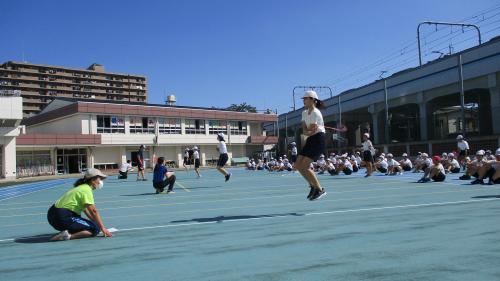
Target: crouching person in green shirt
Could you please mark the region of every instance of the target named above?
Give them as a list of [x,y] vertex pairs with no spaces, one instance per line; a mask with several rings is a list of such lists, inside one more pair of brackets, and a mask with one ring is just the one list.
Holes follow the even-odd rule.
[[[93,191],[103,187],[103,181],[107,176],[97,169],[89,168],[83,178],[77,180],[74,184],[74,188],[68,191],[52,205],[48,211],[47,218],[50,225],[57,230],[61,232],[50,239],[52,241],[58,241],[91,237],[98,235],[101,230],[105,237],[111,237],[112,233],[109,232],[104,225],[97,209],[94,203]],[[82,218],[80,213],[83,211],[88,219]]]

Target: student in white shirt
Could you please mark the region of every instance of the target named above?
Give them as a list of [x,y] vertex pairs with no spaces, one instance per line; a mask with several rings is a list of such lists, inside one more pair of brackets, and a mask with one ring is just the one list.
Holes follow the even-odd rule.
[[194,161],[195,171],[197,175],[197,178],[201,178],[201,175],[199,171],[200,163],[200,159],[199,150],[197,146],[193,147],[193,157]]
[[232,173],[227,172],[224,168],[228,160],[228,153],[223,133],[219,133],[217,136],[217,139],[219,142],[217,149],[220,155],[217,164],[217,170],[224,175],[226,183],[230,178]]
[[464,162],[465,157],[467,157],[469,153],[469,145],[467,141],[465,141],[463,136],[462,135],[458,135],[456,139],[457,141],[457,145],[459,153],[458,160],[461,165],[465,167]]
[[421,183],[425,183],[431,181],[431,179],[436,182],[440,182],[444,181],[446,177],[445,173],[445,169],[441,163],[441,158],[438,156],[433,156],[432,159],[432,165],[428,168],[424,174],[424,176],[417,182]]
[[308,137],[298,157],[297,161],[294,165],[294,168],[299,171],[310,186],[310,191],[307,197],[310,200],[316,200],[327,194],[326,191],[321,185],[317,178],[315,173],[309,169],[311,163],[323,153],[325,149],[325,130],[323,118],[320,109],[325,107],[323,102],[319,100],[316,92],[311,90],[312,91],[306,91],[303,97],[302,97],[305,109],[302,113],[302,130],[304,135]]
[[121,165],[119,169],[119,174],[118,179],[127,179],[128,177],[128,172],[133,170],[131,163],[131,160],[127,160],[127,162],[122,164]]
[[363,160],[367,170],[365,177],[368,177],[372,175],[374,159],[373,156],[375,154],[375,150],[371,141],[369,140],[370,136],[368,133],[364,133],[363,136],[363,141],[362,145],[363,153]]
[[411,171],[413,168],[413,164],[409,158],[408,157],[407,153],[403,153],[402,157],[404,158],[399,162],[401,166],[404,171]]
[[453,153],[449,153],[448,156],[447,164],[445,167],[446,172],[449,173],[459,173],[461,168],[461,167],[455,156]]
[[185,148],[184,155],[183,167],[187,170],[188,172],[190,163],[189,160],[189,149],[187,148]]
[[338,168],[339,172],[343,172],[346,175],[351,175],[353,171],[353,167],[352,164],[348,158],[347,152],[346,154],[341,155],[341,163]]
[[387,162],[388,166],[387,171],[387,175],[391,175],[402,174],[403,170],[399,163],[393,158],[393,154],[389,153],[387,155]]
[[478,177],[478,173],[482,166],[483,166],[488,162],[486,158],[485,157],[485,151],[483,150],[478,150],[476,153],[475,159],[466,165],[466,169],[464,175],[463,175],[458,179],[463,180],[470,180],[471,176],[476,178]]
[[388,164],[384,157],[382,155],[378,157],[378,162],[376,163],[375,164],[376,169],[381,173],[387,174]]
[[293,142],[289,145],[291,145],[291,163],[294,164],[297,160],[298,152],[297,147],[295,142]]
[[483,179],[485,178],[489,178],[488,185],[499,184],[500,184],[500,148],[498,148],[495,153],[495,160],[488,161],[484,166],[479,169],[478,175],[477,179],[470,183],[473,184],[484,184]]

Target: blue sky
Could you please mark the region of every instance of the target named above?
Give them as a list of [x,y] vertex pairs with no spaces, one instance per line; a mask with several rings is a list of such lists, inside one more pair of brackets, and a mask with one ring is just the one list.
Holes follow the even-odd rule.
[[[326,85],[334,88],[334,93],[375,80],[381,70],[395,71],[418,64],[415,41],[417,23],[427,20],[478,22],[486,40],[500,34],[500,4],[499,0],[453,1],[394,1],[336,1],[276,0],[122,1],[10,1],[0,1],[2,37],[0,47],[0,62],[25,58],[28,62],[84,68],[95,62],[103,64],[108,71],[145,75],[148,79],[149,103],[163,103],[166,94],[176,94],[179,105],[224,107],[234,103],[246,102],[260,109],[272,108],[282,112],[290,109],[292,88],[297,85]],[[434,50],[448,51],[450,43],[454,52],[472,46],[476,43],[473,32],[463,32],[447,28],[436,31],[433,27],[425,27],[423,43],[426,60],[437,58]],[[371,65],[384,57],[388,59]],[[320,92],[321,96],[327,97],[326,92]]]

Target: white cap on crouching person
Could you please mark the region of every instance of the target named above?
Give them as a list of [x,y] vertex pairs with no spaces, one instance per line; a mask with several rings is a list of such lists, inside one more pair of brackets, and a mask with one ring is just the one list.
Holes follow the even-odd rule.
[[478,150],[476,153],[476,155],[483,156],[485,155],[485,151],[483,150]]
[[104,179],[104,178],[108,177],[107,176],[103,174],[100,170],[94,168],[90,168],[85,172],[84,177],[85,179],[89,179],[98,176]]
[[319,100],[318,96],[316,92],[312,90],[309,90],[305,92],[302,98],[312,98],[316,100]]
[[447,156],[451,158],[454,158],[455,156],[453,153],[449,153]]
[[408,156],[407,153],[403,153],[402,156],[403,157],[407,157]]
[[496,156],[500,156],[500,148],[498,148],[495,153]]

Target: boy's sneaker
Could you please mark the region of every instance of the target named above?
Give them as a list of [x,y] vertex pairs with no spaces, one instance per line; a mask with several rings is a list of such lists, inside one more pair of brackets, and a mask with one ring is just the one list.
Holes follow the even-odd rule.
[[315,192],[315,188],[311,186],[310,187],[310,191],[307,197],[307,199],[309,199],[313,196]]
[[54,236],[49,240],[51,241],[63,241],[70,240],[71,235],[67,230],[63,230],[65,231],[62,231],[58,234]]
[[488,185],[494,185],[494,183],[490,178],[487,184]]
[[145,178],[143,178],[142,181],[149,181]]
[[231,175],[231,173],[230,173],[225,176],[225,180],[226,182],[230,179]]
[[431,181],[431,179],[429,178],[424,178],[423,181],[423,183],[426,183]]
[[172,190],[168,190],[167,193],[168,194],[173,194],[176,192]]
[[418,180],[417,183],[423,183],[424,182],[424,178],[422,178]]
[[462,176],[458,178],[461,180],[470,180],[471,178],[471,176],[469,175],[462,175]]
[[473,181],[472,180],[471,185],[482,184],[483,186],[484,182],[482,179],[477,179]]
[[312,201],[317,200],[326,195],[327,194],[325,189],[324,188],[320,191],[317,191],[317,189],[314,189],[315,191],[313,195],[310,199]]

